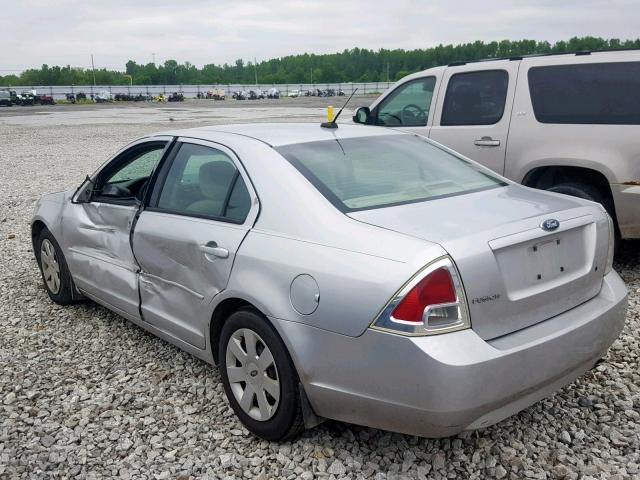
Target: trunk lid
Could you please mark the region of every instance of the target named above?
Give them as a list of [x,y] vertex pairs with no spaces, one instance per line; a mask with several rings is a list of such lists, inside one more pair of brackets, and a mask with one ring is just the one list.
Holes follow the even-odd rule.
[[[350,218],[440,244],[450,254],[460,273],[465,290],[473,329],[485,340],[496,338],[548,319],[593,298],[600,290],[607,257],[608,227],[606,216],[599,206],[587,201],[513,185],[485,191],[417,203],[350,213]],[[560,225],[550,232],[541,227],[544,220],[556,219]]]

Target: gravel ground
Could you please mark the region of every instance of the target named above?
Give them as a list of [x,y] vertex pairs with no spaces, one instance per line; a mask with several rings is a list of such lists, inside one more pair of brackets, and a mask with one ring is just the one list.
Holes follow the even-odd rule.
[[0,478],[261,478],[312,479],[367,478],[384,479],[505,478],[640,479],[640,375],[639,371],[640,285],[640,242],[626,242],[616,266],[630,288],[630,308],[626,326],[603,363],[560,392],[496,426],[447,439],[430,440],[333,422],[324,423],[291,443],[273,444],[255,439],[239,424],[226,400],[217,370],[147,333],[92,302],[64,308],[50,302],[41,283],[30,245],[29,222],[35,200],[43,193],[74,186],[118,148],[139,135],[169,126],[152,124],[61,126],[54,123],[44,127],[2,125],[0,129],[0,252],[0,298]]

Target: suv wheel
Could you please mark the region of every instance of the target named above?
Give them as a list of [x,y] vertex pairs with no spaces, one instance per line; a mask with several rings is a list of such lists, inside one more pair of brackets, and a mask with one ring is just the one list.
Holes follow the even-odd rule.
[[615,235],[616,251],[617,249],[617,245],[620,239],[620,233],[616,221],[615,213],[611,199],[604,195],[600,189],[592,185],[588,184],[575,182],[576,183],[564,183],[555,185],[546,189],[550,191],[564,194],[581,198],[599,203],[604,207],[614,221],[615,229]]

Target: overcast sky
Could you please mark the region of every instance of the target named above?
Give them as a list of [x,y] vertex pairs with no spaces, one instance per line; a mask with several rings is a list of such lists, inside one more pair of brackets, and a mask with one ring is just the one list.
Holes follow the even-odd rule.
[[232,63],[238,58],[259,60],[299,53],[331,53],[354,47],[371,48],[425,48],[440,44],[527,38],[553,41],[588,35],[625,39],[640,37],[640,0],[510,0],[421,0],[280,0],[245,1],[151,0],[19,0],[4,3],[0,17],[0,74],[4,75],[44,64],[90,67],[90,53],[94,54],[96,66],[121,69],[129,58],[141,63],[152,62],[154,52],[158,64],[172,58],[182,63],[188,61],[199,66],[209,63]]

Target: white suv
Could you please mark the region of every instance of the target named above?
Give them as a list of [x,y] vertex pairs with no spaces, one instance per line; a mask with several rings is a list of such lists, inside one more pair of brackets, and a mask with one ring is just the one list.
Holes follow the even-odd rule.
[[427,136],[512,179],[525,185],[594,200],[603,204],[617,223],[622,238],[640,238],[640,50],[545,55],[455,64],[429,69],[407,76],[395,84],[369,107],[360,107],[352,119],[356,122],[405,129]]

